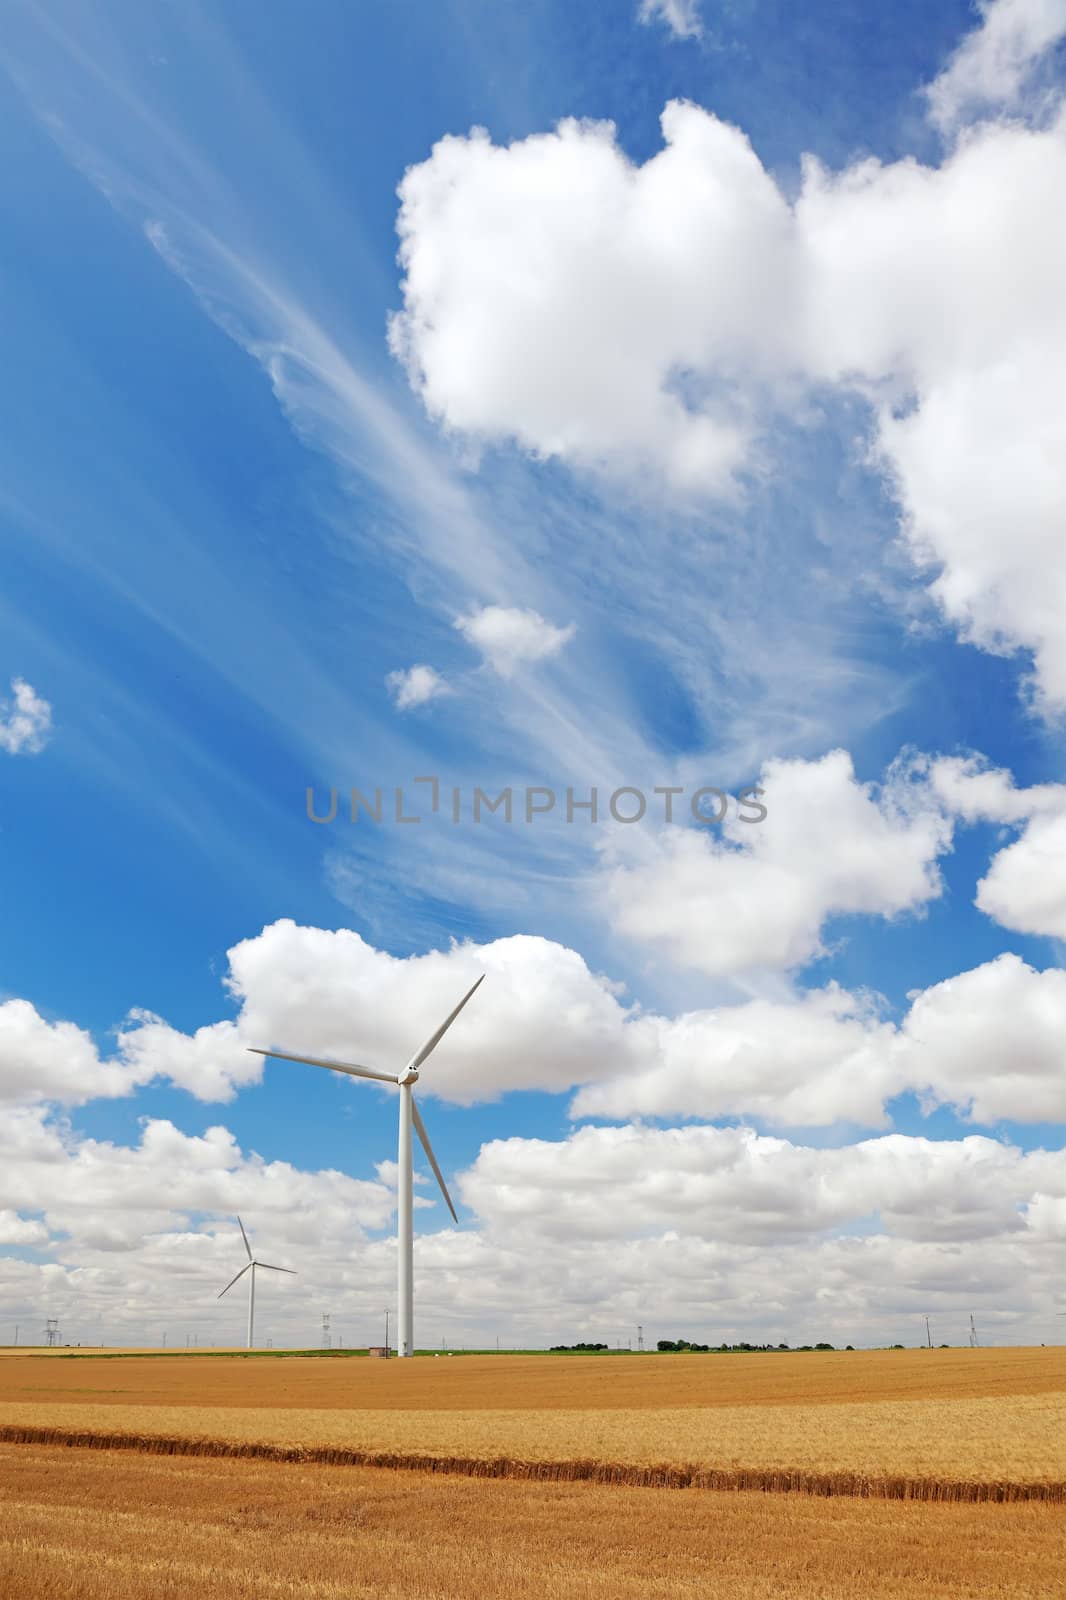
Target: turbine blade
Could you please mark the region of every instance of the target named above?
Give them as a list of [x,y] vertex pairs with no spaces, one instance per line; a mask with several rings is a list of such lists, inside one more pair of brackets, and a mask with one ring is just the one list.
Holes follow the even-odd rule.
[[378,1071],[358,1064],[341,1062],[292,1054],[284,1052],[248,1047],[251,1053],[258,1053],[262,1056],[318,1066],[345,1074],[395,1084],[399,1081],[397,1075]]
[[239,1216],[236,1216],[241,1233],[249,1263],[253,1260],[252,1254],[242,1222]]
[[484,980],[484,974],[482,974],[443,1023],[410,1061],[406,1071],[416,1071],[436,1047],[456,1018]]
[[297,1275],[296,1269],[288,1269],[257,1261],[255,1264],[262,1269],[270,1270],[287,1273],[291,1275]]
[[417,1133],[449,1209],[454,1220],[458,1223],[458,1218],[451,1198],[429,1141],[428,1134],[420,1112],[412,1094],[412,1117]]
[[253,1264],[250,1260],[230,1282],[226,1287],[217,1297],[222,1298],[235,1284],[245,1273],[249,1271]]

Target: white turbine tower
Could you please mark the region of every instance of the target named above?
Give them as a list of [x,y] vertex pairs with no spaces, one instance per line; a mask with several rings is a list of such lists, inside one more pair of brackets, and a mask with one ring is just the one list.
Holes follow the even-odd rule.
[[413,1090],[422,1066],[484,979],[483,973],[455,1008],[399,1074],[387,1073],[358,1064],[316,1058],[280,1051],[253,1048],[253,1052],[273,1058],[315,1065],[345,1074],[398,1085],[400,1090],[399,1105],[397,1226],[398,1251],[398,1355],[405,1357],[414,1354],[413,1319],[413,1194],[412,1125],[417,1133],[453,1219],[458,1223],[458,1217],[431,1146],[423,1120],[414,1099]]
[[247,1349],[253,1348],[254,1338],[255,1275],[257,1268],[296,1275],[295,1269],[288,1269],[260,1262],[254,1258],[241,1219],[237,1218],[248,1259],[247,1263],[220,1293],[218,1298],[222,1298],[246,1273],[250,1272],[250,1282],[248,1308],[247,1341]]

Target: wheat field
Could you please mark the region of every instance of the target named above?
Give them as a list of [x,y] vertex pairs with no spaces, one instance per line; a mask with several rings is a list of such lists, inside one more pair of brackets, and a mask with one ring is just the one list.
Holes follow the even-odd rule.
[[98,1448],[112,1444],[144,1450],[404,1466],[475,1475],[738,1487],[806,1488],[809,1492],[942,1499],[1066,1498],[1066,1353],[1056,1350],[816,1353],[777,1357],[485,1357],[388,1363],[300,1358],[124,1358],[24,1356],[0,1361],[0,1437],[11,1442],[73,1442]]
[[795,1356],[478,1357],[382,1363],[353,1358],[7,1353],[0,1361],[0,1594],[47,1600],[178,1600],[206,1588],[214,1599],[383,1597],[387,1600],[526,1600],[853,1600],[1042,1600],[1055,1593],[1066,1556],[1066,1351],[1038,1350],[809,1353]]
[[1066,1348],[952,1349],[709,1355],[477,1355],[384,1362],[337,1354],[329,1358],[235,1353],[138,1355],[130,1352],[0,1349],[0,1398],[90,1396],[98,1403],[175,1404],[190,1401],[204,1405],[392,1409],[621,1409],[960,1399],[1066,1393]]
[[0,1594],[43,1600],[182,1600],[203,1591],[216,1600],[471,1600],[726,1600],[1049,1600],[1066,1565],[1066,1516],[1048,1505],[939,1505],[797,1496],[475,1480],[365,1469],[158,1457],[0,1444]]

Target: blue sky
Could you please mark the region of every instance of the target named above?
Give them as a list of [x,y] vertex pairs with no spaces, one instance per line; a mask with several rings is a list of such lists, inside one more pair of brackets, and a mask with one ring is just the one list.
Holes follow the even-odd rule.
[[[978,1294],[1007,1339],[1046,1325],[1050,1304],[1025,1299],[1032,1263],[1066,1223],[1054,1050],[1066,886],[1035,895],[1029,856],[1066,811],[1056,789],[1021,811],[1002,795],[1064,782],[1060,675],[1039,592],[1066,580],[1040,566],[1043,503],[989,530],[965,495],[989,376],[1057,337],[1037,291],[1006,312],[995,275],[970,285],[913,201],[913,253],[929,252],[932,308],[911,313],[890,243],[870,275],[861,253],[878,222],[849,222],[839,192],[801,229],[813,261],[804,306],[854,292],[828,340],[768,328],[713,252],[759,185],[749,172],[679,267],[665,246],[700,215],[700,161],[733,171],[706,115],[744,134],[783,215],[813,186],[805,156],[862,180],[891,233],[894,172],[944,173],[945,215],[983,195],[993,217],[1015,127],[1059,160],[1055,44],[975,101],[950,60],[982,24],[970,6],[704,5],[691,38],[626,2],[593,8],[406,3],[392,7],[15,6],[2,48],[5,163],[0,702],[21,680],[51,707],[45,734],[0,754],[0,1002],[29,1002],[50,1053],[41,1092],[11,1091],[66,1148],[136,1148],[149,1118],[192,1140],[223,1123],[242,1151],[307,1174],[306,1191],[271,1200],[249,1167],[246,1198],[294,1249],[308,1236],[319,1174],[333,1168],[369,1183],[393,1150],[393,1106],[382,1096],[278,1064],[207,1097],[162,1054],[120,1093],[99,1093],[54,1026],[76,1025],[106,1061],[131,1010],[151,1012],[183,1037],[220,1022],[319,1027],[271,968],[243,998],[226,993],[227,951],[280,921],[356,934],[400,962],[442,951],[442,968],[411,967],[381,1026],[353,1014],[351,1043],[415,1048],[435,1004],[490,945],[506,971],[464,1067],[458,1026],[430,1120],[444,1170],[469,1173],[463,1230],[520,1272],[540,1189],[504,1234],[478,1208],[508,1159],[560,1161],[575,1195],[602,1180],[570,1171],[571,1091],[638,1071],[614,1033],[589,1038],[589,1069],[554,1070],[552,1028],[526,1017],[528,1062],[512,1073],[506,999],[534,957],[549,975],[567,948],[584,962],[570,1021],[607,997],[663,1020],[778,1006],[771,1031],[750,1020],[759,1092],[714,1098],[715,1050],[694,1057],[696,1126],[845,1149],[886,1134],[1052,1155],[1004,1206],[1031,1219],[1022,1246],[1006,1224],[987,1286],[945,1273],[944,1307]],[[876,1117],[812,1087],[829,1039],[790,1066],[777,1028],[800,1039],[804,997],[834,985],[900,1031],[916,996],[1007,955],[1026,965],[1006,1009],[1028,1007],[1018,1091],[963,1092],[940,1033],[891,1043]],[[115,1188],[81,1241],[72,1202],[51,1212],[31,1173],[0,1205],[12,1213],[5,1298],[25,1320],[88,1303],[123,1337],[147,1336],[141,1308],[107,1278],[117,1250],[145,1286],[167,1240],[204,1240],[206,1277],[224,1255],[227,1206],[177,1180],[195,1153],[181,1147],[172,1209],[148,1220]],[[734,831],[543,824],[308,822],[305,790],[393,788],[426,773],[472,788],[766,784],[765,847]],[[624,1323],[673,1258],[618,1290],[545,1288],[545,1328],[505,1320],[475,1273],[449,1278],[437,1319],[478,1337],[501,1325],[527,1337]],[[348,1280],[327,1250],[307,1304],[332,1294],[354,1326],[389,1281],[387,1195],[348,1221],[367,1243]],[[686,385],[673,426],[751,427],[737,467],[680,480],[674,438],[640,422],[640,382],[652,408]],[[831,1326],[898,1338],[919,1313],[907,1251],[941,1246],[910,1223],[898,1230],[899,1292],[869,1313],[843,1290]],[[662,112],[683,102],[673,152],[692,149],[657,201],[615,198],[608,157],[632,176],[663,152]],[[650,1099],[622,1089],[588,1127],[688,1127],[659,1079]],[[996,804],[968,813],[937,758],[973,758],[1004,775]],[[788,1243],[778,1226],[727,1270],[756,1285]],[[428,665],[441,692],[404,710],[390,675]],[[869,1226],[853,1211],[811,1221],[811,1251]],[[729,1232],[710,1201],[692,1250],[726,1248]],[[955,340],[940,340],[935,295],[970,308]],[[812,801],[806,779],[836,749],[852,762]],[[760,1329],[757,1287],[730,1299],[730,1326]],[[13,1022],[8,1070],[24,1086],[34,1044]],[[568,142],[536,146],[564,117],[614,123],[614,136],[578,123]],[[998,432],[1004,482],[1028,472],[1024,452]],[[938,125],[923,90],[941,75],[955,121]],[[999,1086],[1013,1068],[998,1045],[973,1080]],[[974,356],[973,329],[1003,325],[1003,348]],[[676,1324],[703,1328],[709,1308],[671,1299]],[[754,247],[737,281],[755,281],[773,250]],[[633,376],[631,392],[599,378],[617,358]],[[499,161],[482,167],[470,129],[482,128]],[[716,909],[743,922],[731,957]],[[774,1325],[809,1335],[798,1301]],[[861,1054],[839,1067],[845,1077],[882,1071]],[[911,1146],[914,1182],[933,1171],[925,1147]],[[285,1331],[318,1320],[293,1299]],[[406,317],[407,366],[387,331]],[[986,251],[979,205],[967,261]],[[544,148],[539,190],[519,170]],[[993,859],[1015,845],[1005,888]],[[974,176],[953,178],[969,139]],[[558,222],[577,193],[581,221]]]

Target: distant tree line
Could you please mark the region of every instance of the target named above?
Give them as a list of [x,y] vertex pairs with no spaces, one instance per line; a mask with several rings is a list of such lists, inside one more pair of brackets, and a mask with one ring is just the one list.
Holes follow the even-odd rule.
[[[710,1353],[793,1352],[824,1350],[831,1351],[837,1349],[832,1343],[824,1342],[793,1347],[786,1343],[772,1344],[758,1344],[743,1342],[733,1344],[725,1343],[716,1346],[679,1339],[659,1339],[656,1349],[663,1353],[691,1352]],[[550,1347],[550,1353],[593,1353],[611,1350],[606,1342],[579,1342],[572,1344],[558,1344]],[[849,1344],[845,1348],[852,1351],[853,1346]]]
[[733,1344],[723,1343],[717,1346],[695,1343],[683,1339],[673,1340],[666,1339],[657,1341],[657,1349],[661,1352],[684,1352],[733,1353],[788,1351],[835,1350],[835,1346],[826,1342],[819,1342],[815,1344],[792,1347],[785,1343],[773,1344],[755,1344],[744,1342]]

